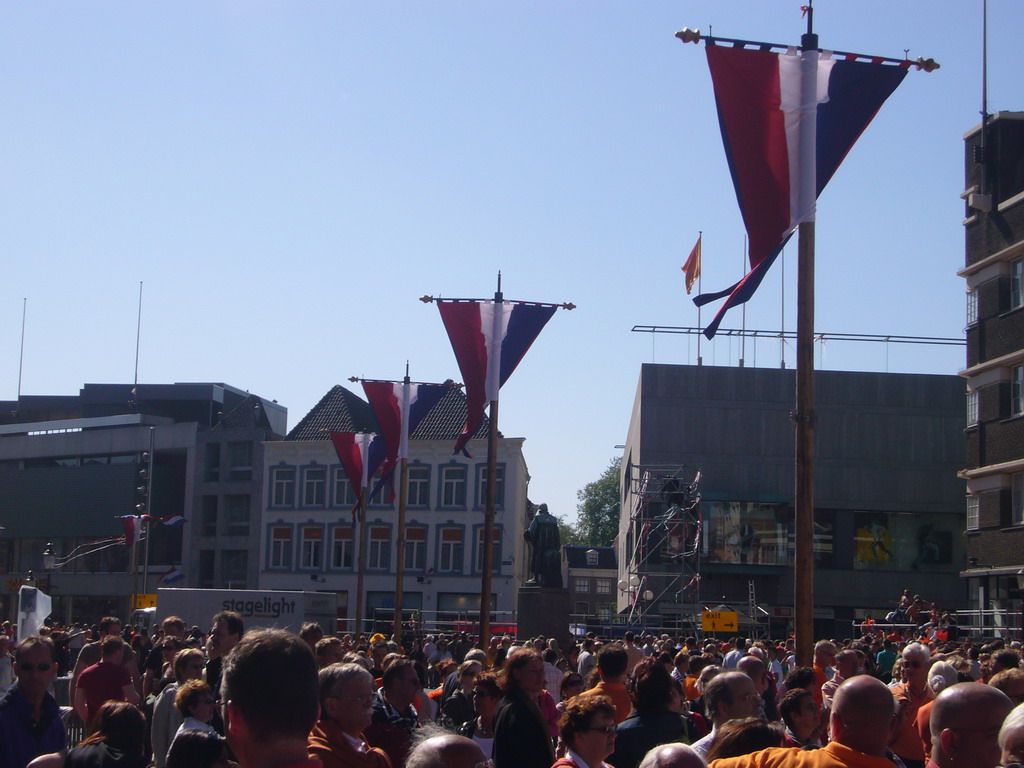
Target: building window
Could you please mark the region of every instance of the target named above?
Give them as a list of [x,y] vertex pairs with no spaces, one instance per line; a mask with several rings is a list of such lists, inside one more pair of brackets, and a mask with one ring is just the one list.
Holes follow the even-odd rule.
[[589,618],[590,612],[588,602],[575,602],[575,615],[579,618],[584,619]]
[[429,507],[430,466],[420,465],[408,467],[408,506],[421,507]]
[[575,578],[574,591],[578,593],[590,593],[590,578]]
[[354,534],[352,528],[344,527],[338,527],[333,530],[332,554],[331,567],[335,569],[351,569],[353,566],[353,542]]
[[[369,488],[371,494],[367,501],[368,505],[379,507],[387,507],[391,506],[391,485],[387,482],[381,482],[382,476],[378,471],[369,481]],[[392,479],[396,476],[392,474]]]
[[301,550],[300,567],[304,569],[320,569],[322,564],[323,542],[323,528],[316,526],[304,526],[301,531]]
[[466,508],[466,466],[454,464],[441,467],[441,501],[440,506],[448,508]]
[[978,392],[969,390],[966,394],[966,417],[968,426],[976,425],[978,422]]
[[334,507],[351,508],[356,504],[356,497],[352,486],[343,467],[336,467],[334,470]]
[[593,567],[598,565],[599,553],[594,549],[588,549],[585,554],[586,558],[586,562],[587,566]]
[[412,527],[406,529],[405,554],[405,567],[410,570],[416,570],[420,571],[425,570],[425,565],[427,530],[425,527]]
[[218,482],[220,475],[220,443],[207,443],[205,452],[204,469],[204,481],[209,482]]
[[1010,291],[1010,308],[1014,309],[1024,305],[1024,259],[1019,259],[1011,264]]
[[225,496],[225,535],[248,535],[250,531],[250,495],[237,494]]
[[202,588],[214,588],[215,554],[215,550],[200,550],[199,555],[199,569],[198,586]]
[[247,481],[252,479],[253,449],[253,443],[248,441],[227,443],[228,465],[228,480],[235,481]]
[[979,526],[979,505],[980,500],[978,496],[974,495],[969,495],[966,499],[966,528],[968,531],[977,530]]
[[1011,415],[1019,415],[1024,414],[1024,365],[1020,366],[1016,366],[1011,369]]
[[461,573],[463,560],[463,531],[459,528],[442,528],[441,533],[438,573]]
[[223,581],[228,589],[247,589],[247,566],[248,552],[244,550],[223,550],[222,555],[222,573]]
[[1012,476],[1012,524],[1017,525],[1024,524],[1024,472],[1017,473]]
[[325,497],[326,471],[324,467],[311,467],[306,469],[304,474],[303,495],[303,506],[310,507],[320,507],[324,505]]
[[612,580],[608,579],[598,578],[596,581],[596,593],[601,594],[608,595],[612,593]]
[[969,326],[977,323],[978,317],[978,299],[976,290],[969,290],[966,294],[966,321]]
[[[500,570],[501,564],[501,529],[496,526],[492,531],[492,572],[497,574]],[[477,529],[476,554],[476,572],[482,572],[483,568],[483,558],[485,535],[485,528],[482,526]]]
[[611,606],[607,604],[600,604],[597,608],[597,617],[600,623],[608,623],[611,619]]
[[292,529],[287,526],[274,526],[271,531],[270,568],[277,569],[291,569],[292,565]]
[[276,468],[272,470],[272,506],[277,507],[293,507],[295,499],[295,468]]
[[[487,503],[488,482],[487,464],[478,466],[478,493],[477,508],[485,508]],[[504,500],[504,465],[500,464],[496,466],[496,491],[495,508],[499,509],[503,508]]]
[[217,536],[218,497],[214,495],[204,495],[202,499],[201,532],[205,536]]
[[369,539],[367,567],[371,569],[384,570],[390,568],[390,552],[391,542],[390,529],[386,527],[371,527],[369,531]]

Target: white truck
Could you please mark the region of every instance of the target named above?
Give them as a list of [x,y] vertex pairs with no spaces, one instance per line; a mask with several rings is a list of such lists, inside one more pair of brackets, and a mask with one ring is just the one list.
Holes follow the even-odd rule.
[[158,624],[169,615],[181,617],[188,627],[195,625],[205,632],[209,630],[212,617],[220,611],[234,611],[241,614],[245,631],[256,628],[281,628],[297,633],[305,622],[318,622],[327,635],[335,634],[337,624],[337,594],[325,592],[262,590],[229,590],[186,588],[159,588],[157,594],[154,623]]

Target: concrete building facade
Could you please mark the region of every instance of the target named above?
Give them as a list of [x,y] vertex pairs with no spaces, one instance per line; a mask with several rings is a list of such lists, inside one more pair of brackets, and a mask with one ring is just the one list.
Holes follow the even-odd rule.
[[967,315],[966,320],[967,360],[961,375],[966,383],[966,460],[962,475],[967,482],[966,525],[968,566],[964,570],[974,622],[991,629],[1007,625],[1019,628],[1024,584],[1024,112],[999,112],[989,117],[984,135],[980,124],[965,135],[965,267],[958,273],[966,280]]
[[[742,631],[784,635],[793,613],[793,537],[794,431],[790,416],[794,400],[793,370],[649,364],[643,366],[623,458],[623,507],[618,544],[619,581],[629,580],[638,537],[654,540],[666,505],[650,507],[646,521],[631,520],[636,490],[627,479],[645,466],[685,466],[702,471],[697,525],[681,531],[670,552],[671,535],[649,559],[653,574],[642,589],[662,597],[654,610],[667,623],[682,616],[680,628],[694,628],[693,589],[699,585],[700,607],[746,613],[753,597],[757,622],[748,616]],[[869,612],[876,618],[891,610],[905,587],[946,608],[961,608],[966,595],[958,574],[965,561],[962,527],[962,482],[958,479],[964,423],[961,382],[954,376],[818,371],[815,378],[817,423],[815,542],[815,636],[850,637],[851,623]],[[698,567],[700,579],[674,585],[667,581],[682,569],[671,553],[687,551],[687,567]],[[618,594],[619,611],[628,609],[628,589]]]

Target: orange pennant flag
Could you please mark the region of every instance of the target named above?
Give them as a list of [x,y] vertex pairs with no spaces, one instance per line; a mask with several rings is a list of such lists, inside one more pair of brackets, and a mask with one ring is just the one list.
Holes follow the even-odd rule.
[[701,267],[701,241],[702,235],[699,235],[697,240],[687,260],[681,268],[685,275],[686,294],[690,294],[694,284],[700,275]]

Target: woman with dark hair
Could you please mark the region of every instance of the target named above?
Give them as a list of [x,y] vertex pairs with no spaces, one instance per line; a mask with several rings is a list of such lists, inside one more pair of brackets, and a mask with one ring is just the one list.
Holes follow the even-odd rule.
[[472,700],[476,716],[466,721],[458,731],[460,735],[473,739],[481,748],[484,754],[489,758],[493,756],[494,728],[494,714],[498,703],[502,697],[502,692],[498,682],[498,676],[493,673],[481,673],[476,676],[471,693]]
[[584,691],[584,681],[582,676],[574,670],[565,672],[560,683],[559,690],[560,699],[556,706],[559,713],[563,712],[567,702]]
[[671,706],[678,698],[677,688],[673,686],[672,677],[660,660],[646,657],[636,665],[628,690],[633,706],[632,714],[619,724],[617,741],[612,762],[617,768],[635,768],[649,750],[658,745],[685,740],[686,733],[681,716],[672,710]]
[[229,768],[235,765],[230,759],[226,740],[218,734],[191,730],[183,733],[175,739],[168,755],[166,764],[167,768]]
[[718,727],[705,759],[709,766],[716,759],[742,756],[764,749],[783,746],[784,736],[782,729],[775,724],[767,722],[757,717],[730,720]]
[[519,648],[507,656],[502,681],[503,697],[495,710],[493,754],[496,768],[550,768],[555,759],[553,746],[548,724],[539,707],[536,700],[545,687],[544,663],[540,653],[531,648]]
[[560,738],[567,748],[566,755],[553,764],[552,768],[612,768],[605,760],[616,748],[616,708],[608,696],[588,695],[575,698],[567,704],[560,721]]
[[97,710],[91,734],[77,746],[69,751],[64,762],[65,768],[145,768],[147,762],[144,755],[145,717],[137,707],[125,702],[108,701]]

